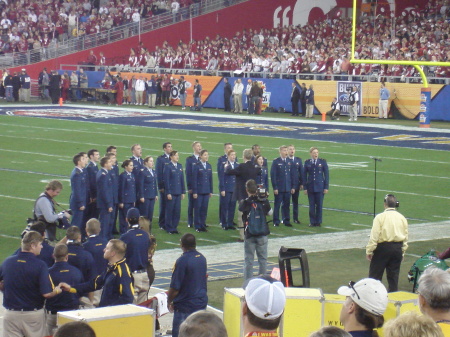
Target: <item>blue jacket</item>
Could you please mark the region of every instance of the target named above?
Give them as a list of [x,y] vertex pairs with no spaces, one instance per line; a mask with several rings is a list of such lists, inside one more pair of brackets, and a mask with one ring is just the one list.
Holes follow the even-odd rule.
[[82,272],[83,276],[83,280],[86,282],[94,278],[97,274],[97,270],[93,259],[92,254],[85,250],[81,244],[75,243],[67,243],[69,253],[68,256],[68,261],[71,265],[76,267]]
[[280,156],[273,161],[271,169],[271,179],[273,190],[277,190],[280,192],[289,192],[290,190],[295,188],[295,181],[296,175],[294,167],[292,162],[288,157],[284,162]]
[[295,189],[299,189],[299,185],[303,185],[303,174],[304,176],[303,169],[303,164],[302,159],[298,157],[293,157],[295,158],[289,158],[292,162],[294,166],[296,175],[295,180]]
[[159,156],[156,161],[156,166],[158,185],[158,189],[163,189],[164,187],[164,169],[166,165],[170,163],[170,158],[166,154],[162,154],[164,155]]
[[267,192],[269,192],[269,184],[268,180],[269,172],[267,167],[262,165],[260,174],[258,175],[256,181],[257,185],[263,185],[266,189]]
[[146,168],[142,168],[138,173],[137,184],[137,195],[138,199],[142,198],[153,199],[157,196],[157,178],[156,171],[152,169],[153,175],[151,174],[150,169]]
[[136,185],[135,178],[133,174],[134,173],[122,172],[119,177],[119,204],[124,203],[135,203],[136,201]]
[[144,167],[143,164],[143,159],[141,158],[137,158],[137,159],[133,156],[129,159],[133,161],[133,170],[132,172],[136,178],[140,170]]
[[307,89],[305,95],[306,100],[306,104],[310,104],[313,105],[315,104],[314,99],[314,90],[310,89]]
[[108,266],[104,272],[91,281],[72,286],[71,292],[76,292],[80,294],[94,291],[99,289],[103,289],[99,305],[99,307],[111,306],[125,304],[132,304],[134,299],[134,290],[131,273],[129,268],[125,261],[125,258],[124,258],[111,266]]
[[114,204],[113,181],[111,174],[107,170],[102,168],[102,169],[98,171],[96,176],[97,196],[97,208],[101,208],[105,209],[112,208]]
[[185,186],[183,170],[182,165],[178,163],[176,167],[174,165],[171,161],[169,164],[165,165],[164,174],[164,185],[163,187],[165,191],[164,193],[167,194],[176,195],[185,194]]
[[142,270],[147,268],[148,262],[148,252],[150,245],[150,237],[144,230],[137,228],[131,228],[125,233],[121,235],[120,240],[126,243],[126,260],[131,272]]
[[192,190],[192,174],[193,166],[200,160],[196,158],[195,155],[193,155],[186,158],[185,170],[187,187],[188,190]]
[[328,167],[327,163],[325,159],[318,158],[315,166],[312,159],[307,159],[304,164],[304,175],[303,182],[304,180],[305,189],[309,192],[323,192],[324,188],[328,190],[329,186],[329,174]]
[[147,83],[148,87],[147,88],[147,94],[157,94],[157,85],[155,80],[149,80]]
[[[64,282],[70,285],[76,284],[84,282],[82,273],[79,269],[71,265],[68,262],[62,261],[61,262],[57,262],[49,269],[49,273],[55,285]],[[62,311],[73,310],[78,309],[79,305],[79,295],[68,292],[63,292],[58,295],[47,299],[45,305],[46,310],[53,311]]]
[[89,197],[95,199],[97,196],[97,192],[96,179],[97,173],[99,170],[98,166],[94,163],[93,162],[89,162],[88,166],[86,168],[86,172],[88,176],[89,186]]
[[97,274],[100,274],[106,267],[108,263],[106,259],[104,259],[104,250],[109,240],[98,235],[91,235],[83,245],[84,249],[92,255],[96,268]]
[[[220,171],[218,171],[219,181],[219,191],[222,192],[222,191],[229,192],[233,192],[235,187],[236,181],[236,176],[234,175],[226,175],[224,171],[224,165],[227,163],[231,168],[231,164],[227,161],[228,162],[225,162],[220,166],[218,166],[218,170],[220,167]],[[239,165],[239,163],[235,162],[234,163],[234,168],[237,168]]]
[[113,201],[114,205],[118,204],[119,183],[119,169],[118,165],[114,165],[109,173],[111,177],[113,189]]
[[204,167],[202,162],[199,162],[193,166],[192,178],[193,178],[192,190],[193,194],[208,194],[213,193],[212,170],[211,165],[206,161],[206,170]]
[[87,185],[86,176],[80,168],[75,167],[72,172],[70,180],[72,192],[70,198],[70,207],[73,209],[78,209],[83,206],[86,206],[87,192]]

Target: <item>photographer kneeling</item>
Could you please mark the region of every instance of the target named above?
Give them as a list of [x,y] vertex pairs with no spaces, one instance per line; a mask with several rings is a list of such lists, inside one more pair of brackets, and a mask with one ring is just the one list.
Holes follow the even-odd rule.
[[272,211],[269,203],[265,189],[258,188],[254,180],[248,180],[246,183],[246,189],[248,196],[248,198],[240,202],[239,211],[243,212],[242,218],[245,230],[245,238],[244,249],[245,253],[244,276],[245,281],[253,276],[253,265],[255,250],[257,255],[259,267],[259,274],[266,274],[267,266],[267,258],[268,236],[270,233],[266,219],[266,215],[271,215]]
[[56,180],[51,180],[47,185],[44,192],[40,194],[35,203],[34,210],[34,221],[41,221],[45,223],[46,227],[46,232],[48,240],[52,241],[56,241],[56,227],[67,227],[70,225],[68,221],[70,217],[70,211],[63,211],[57,214],[55,210],[55,205],[59,205],[53,198],[59,195],[63,187],[60,181]]

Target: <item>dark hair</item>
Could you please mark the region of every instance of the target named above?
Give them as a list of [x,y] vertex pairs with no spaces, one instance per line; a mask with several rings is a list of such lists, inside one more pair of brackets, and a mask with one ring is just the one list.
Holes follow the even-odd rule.
[[29,230],[31,231],[35,231],[39,233],[43,236],[45,235],[46,225],[45,223],[41,221],[38,221],[31,225]]
[[174,151],[176,150],[172,151],[171,151],[169,155],[171,157],[172,157],[178,153],[178,151]]
[[278,327],[280,323],[281,319],[283,315],[275,319],[267,320],[269,319],[263,319],[258,317],[253,314],[248,306],[247,307],[247,317],[251,325],[252,325],[264,330],[276,330]]
[[95,152],[100,152],[96,149],[92,149],[87,152],[89,153],[87,153],[89,158],[93,155],[94,155]]
[[66,232],[66,235],[69,240],[75,240],[79,238],[81,234],[81,233],[80,229],[76,226],[72,226],[68,228]]
[[172,144],[170,142],[167,142],[163,143],[163,148],[164,150],[167,146],[167,145],[171,144],[170,145]]
[[58,328],[54,335],[54,337],[96,337],[95,331],[86,323],[81,321],[73,321],[75,322],[70,322],[63,325]]
[[127,167],[132,161],[133,160],[128,159],[124,161],[121,166],[123,168]]
[[190,233],[185,233],[181,238],[181,245],[186,249],[191,250],[196,248],[196,240],[194,235]]
[[374,337],[378,337],[378,334],[374,329],[382,327],[384,323],[384,318],[383,316],[375,315],[362,308],[354,302],[355,306],[355,317],[358,323],[359,323],[365,326],[368,331],[373,331],[372,336]]
[[203,154],[208,152],[208,150],[204,149],[200,151],[200,156],[204,155]]
[[81,153],[76,154],[73,158],[73,162],[75,166],[77,166],[79,162],[84,155]]
[[100,162],[100,166],[103,167],[107,164],[106,163],[110,160],[110,157],[109,156],[105,156],[101,158]]
[[68,248],[66,244],[62,243],[56,245],[53,251],[53,255],[55,260],[59,261],[60,260],[68,255]]
[[110,146],[108,146],[106,150],[107,153],[110,153],[112,149],[113,150],[118,148],[117,147],[112,145]]
[[384,201],[388,207],[393,208],[397,206],[397,200],[395,196],[391,194],[387,194],[384,200]]
[[257,190],[257,186],[255,180],[251,179],[247,181],[245,186],[248,193],[252,194],[256,194]]

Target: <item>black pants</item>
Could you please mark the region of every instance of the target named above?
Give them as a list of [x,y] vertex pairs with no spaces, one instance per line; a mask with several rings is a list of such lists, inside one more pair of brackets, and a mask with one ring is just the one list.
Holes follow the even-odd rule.
[[305,101],[301,101],[301,107],[302,111],[301,115],[304,116],[305,116],[306,112],[306,99]]
[[402,263],[402,250],[403,242],[384,242],[378,244],[375,250],[370,264],[369,275],[370,278],[376,279],[381,281],[383,276],[384,270],[386,269],[387,278],[388,284],[388,291],[393,292],[398,291],[398,283],[401,261]]
[[298,106],[299,101],[297,100],[293,100],[291,101],[292,107],[292,114],[296,116],[300,115],[299,114],[299,108],[298,110],[299,104]]
[[231,107],[230,100],[231,96],[227,94],[225,94],[224,97],[224,111],[228,111],[229,112],[231,111]]

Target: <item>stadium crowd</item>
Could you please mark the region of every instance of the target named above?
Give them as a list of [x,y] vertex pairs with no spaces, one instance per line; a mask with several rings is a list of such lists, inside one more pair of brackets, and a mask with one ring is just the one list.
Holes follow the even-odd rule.
[[[235,36],[226,37],[218,35],[214,38],[207,37],[202,40],[187,42],[180,41],[177,45],[170,45],[165,41],[162,46],[145,46],[144,42],[131,50],[126,63],[131,67],[144,67],[148,69],[163,68],[173,71],[181,69],[200,69],[213,71],[283,73],[304,73],[323,74],[322,80],[340,74],[419,77],[417,70],[413,66],[354,64],[349,63],[351,19],[343,18],[336,12],[323,21],[301,26],[293,26],[268,29],[246,29],[236,32]],[[162,1],[121,1],[106,3],[86,1],[76,4],[72,2],[52,3],[33,2],[22,7],[17,1],[6,5],[2,11],[0,23],[3,29],[0,50],[6,52],[45,48],[60,35],[75,36],[100,32],[113,27],[169,10],[183,15],[183,9],[194,8],[198,3],[192,0],[166,2]],[[448,19],[450,8],[447,0],[428,2],[426,8],[407,11],[392,19],[383,8],[361,17],[357,30],[356,58],[379,59],[444,61],[450,60],[449,25]],[[428,66],[428,76],[449,77],[449,68]],[[100,64],[100,58],[96,58],[93,64]]]

